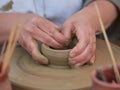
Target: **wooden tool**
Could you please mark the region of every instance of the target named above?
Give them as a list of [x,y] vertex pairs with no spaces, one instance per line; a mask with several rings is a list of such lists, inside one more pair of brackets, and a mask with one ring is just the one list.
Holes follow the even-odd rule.
[[97,13],[99,21],[101,28],[102,31],[105,39],[105,41],[107,45],[107,47],[109,51],[112,61],[114,71],[117,82],[118,83],[120,83],[120,77],[119,73],[116,62],[112,49],[108,39],[107,35],[105,31],[105,27],[104,27],[103,23],[99,9],[97,3],[95,1],[95,6]]
[[[21,26],[17,27],[16,23],[12,28],[11,31],[10,36],[8,42],[7,48],[3,59],[3,64],[2,71],[4,71],[8,65],[10,61],[12,55],[16,45],[17,40],[18,40],[21,29]],[[3,51],[4,49],[6,47],[3,47]],[[18,29],[17,30],[17,28],[18,28]],[[3,52],[2,51],[2,53],[3,53]],[[3,58],[3,55],[2,56]]]

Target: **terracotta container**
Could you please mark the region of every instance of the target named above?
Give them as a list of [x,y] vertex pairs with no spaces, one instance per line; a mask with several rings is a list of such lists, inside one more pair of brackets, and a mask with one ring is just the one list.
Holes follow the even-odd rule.
[[[96,71],[95,69],[92,73],[92,90],[120,90],[120,84],[117,83],[116,80],[113,68],[111,65],[107,65],[109,66],[105,66],[99,67]],[[119,73],[120,71],[120,65],[119,67]]]
[[69,63],[68,65],[69,59],[69,55],[70,49],[64,50],[59,50],[53,49],[49,47],[44,44],[42,44],[41,51],[44,56],[49,60],[49,66],[55,68],[69,68]]

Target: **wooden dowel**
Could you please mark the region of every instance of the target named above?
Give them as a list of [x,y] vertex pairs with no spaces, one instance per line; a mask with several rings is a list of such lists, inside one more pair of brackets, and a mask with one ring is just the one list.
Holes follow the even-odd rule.
[[4,60],[2,70],[3,72],[5,70],[9,63],[14,50],[16,45],[16,43],[19,37],[20,33],[22,29],[22,26],[19,26],[17,30],[16,24],[15,27],[14,25],[11,31],[10,37],[8,42],[8,46],[6,51]]
[[8,64],[10,57],[11,52],[10,54],[11,50],[11,49],[13,42],[14,37],[15,39],[14,34],[15,36],[16,25],[14,25],[10,33],[9,40],[8,39],[8,44],[4,58],[3,63],[2,71],[4,71],[6,68]]
[[10,59],[14,51],[16,44],[16,43],[18,39],[22,28],[21,29],[21,25],[16,31],[15,35],[13,36],[15,36],[14,39],[13,43],[10,50],[11,55],[10,53],[9,55],[8,64],[10,61]]
[[104,36],[105,40],[106,43],[111,57],[114,71],[117,82],[118,83],[120,83],[120,76],[118,68],[116,62],[112,49],[107,36],[104,25],[102,19],[99,9],[96,2],[95,1],[95,6],[97,13],[99,21],[101,28],[102,31]]

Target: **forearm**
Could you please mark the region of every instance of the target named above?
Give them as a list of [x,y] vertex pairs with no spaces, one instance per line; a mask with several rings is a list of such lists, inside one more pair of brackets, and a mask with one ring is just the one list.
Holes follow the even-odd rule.
[[[95,3],[96,1],[99,8],[103,23],[104,23],[105,28],[106,28],[111,25],[112,22],[116,19],[117,15],[117,11],[115,6],[108,0],[96,0]],[[86,19],[88,22],[89,20],[89,22],[94,30],[96,31],[94,32],[101,32],[101,30],[99,22],[98,17],[94,3],[94,2],[90,4],[79,12],[82,13],[82,17],[87,17],[83,19]]]
[[13,13],[0,13],[0,44],[4,41],[8,39],[11,28],[14,26],[22,23],[26,21],[24,20],[27,19],[27,16],[31,17],[29,16],[33,17],[32,16],[31,14],[27,14]]

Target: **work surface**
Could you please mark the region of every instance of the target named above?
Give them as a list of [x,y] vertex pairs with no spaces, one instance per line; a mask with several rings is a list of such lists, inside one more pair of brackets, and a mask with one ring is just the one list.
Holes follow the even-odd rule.
[[[110,56],[105,43],[103,40],[97,40],[96,60],[96,62],[92,65],[86,65],[78,69],[61,69],[49,68],[51,67],[41,65],[33,61],[31,57],[24,49],[20,48],[22,47],[17,47],[13,56],[11,64],[11,71],[9,76],[11,81],[11,82],[18,88],[13,90],[90,90],[91,84],[91,80],[90,76],[92,71],[96,69],[97,67],[112,63],[111,60]],[[114,45],[112,45],[113,50],[115,54],[116,59],[118,64],[120,63],[120,48]]]

